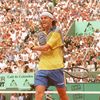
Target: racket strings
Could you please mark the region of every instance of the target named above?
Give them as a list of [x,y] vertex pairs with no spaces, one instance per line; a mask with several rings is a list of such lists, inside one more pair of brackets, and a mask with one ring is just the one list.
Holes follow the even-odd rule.
[[87,78],[89,74],[88,75],[88,70],[84,69],[85,68],[76,67],[74,68],[69,68],[65,69],[65,72],[71,76],[73,77],[82,79],[83,78]]

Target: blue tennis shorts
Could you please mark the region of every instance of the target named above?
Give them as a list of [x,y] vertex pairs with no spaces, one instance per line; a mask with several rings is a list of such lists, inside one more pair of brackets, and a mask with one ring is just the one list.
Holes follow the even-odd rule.
[[46,86],[47,87],[52,86],[61,87],[65,87],[64,81],[64,77],[63,68],[59,69],[53,70],[40,70],[36,72],[35,79],[35,86],[40,85]]

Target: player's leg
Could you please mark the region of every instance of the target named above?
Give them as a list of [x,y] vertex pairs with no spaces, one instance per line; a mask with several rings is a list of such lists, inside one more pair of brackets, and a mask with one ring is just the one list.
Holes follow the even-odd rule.
[[66,88],[62,87],[64,88],[60,87],[57,87],[57,90],[60,97],[60,100],[69,100],[67,95],[66,92]]
[[35,96],[35,100],[43,100],[44,93],[47,87],[48,81],[46,77],[48,73],[47,72],[47,71],[40,70],[36,72],[38,73],[35,74],[35,88],[36,92]]
[[43,100],[43,98],[46,87],[42,85],[38,85],[37,87],[36,85],[36,89],[35,100]]
[[66,93],[66,89],[64,80],[64,76],[63,69],[56,69],[58,70],[54,70],[50,71],[49,77],[52,81],[53,83],[56,87],[61,100],[68,100],[68,97]]

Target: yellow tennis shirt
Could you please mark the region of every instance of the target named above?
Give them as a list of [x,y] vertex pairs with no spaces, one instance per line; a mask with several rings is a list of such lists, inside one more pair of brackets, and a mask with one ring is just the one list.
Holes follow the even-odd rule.
[[56,69],[63,68],[64,64],[63,63],[63,52],[62,48],[63,44],[61,34],[58,32],[51,32],[50,35],[47,36],[47,44],[51,46],[52,49],[51,49],[46,52],[42,52],[41,57],[40,55],[39,69],[40,70],[52,70]]

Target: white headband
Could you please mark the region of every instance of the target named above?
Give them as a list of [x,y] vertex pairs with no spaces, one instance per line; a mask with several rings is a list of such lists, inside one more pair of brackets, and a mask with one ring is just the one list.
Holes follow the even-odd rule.
[[54,19],[53,15],[51,13],[47,12],[42,12],[44,13],[40,14],[40,17],[45,16],[50,17],[48,18]]

